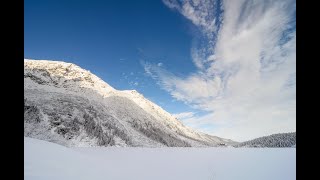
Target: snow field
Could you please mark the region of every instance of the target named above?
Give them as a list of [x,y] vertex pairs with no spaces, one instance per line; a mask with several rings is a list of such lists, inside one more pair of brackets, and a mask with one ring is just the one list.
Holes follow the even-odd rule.
[[69,148],[53,143],[25,137],[25,180],[31,180],[50,179],[69,180],[103,180],[190,180],[272,180],[291,180],[296,179],[296,148],[128,148],[121,148],[113,147],[109,148],[101,147],[77,148]]

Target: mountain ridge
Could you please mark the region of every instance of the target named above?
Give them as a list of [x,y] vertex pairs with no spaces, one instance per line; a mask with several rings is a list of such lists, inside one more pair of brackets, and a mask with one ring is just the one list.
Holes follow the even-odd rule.
[[296,147],[296,132],[291,132],[287,133],[279,133],[273,134],[266,136],[259,137],[251,140],[239,143],[234,145],[234,147],[259,147],[257,148],[265,147],[272,148],[292,147]]
[[176,118],[157,105],[146,98],[141,94],[134,90],[126,90],[120,91],[115,89],[98,77],[90,72],[74,64],[61,61],[37,60],[25,59],[24,63],[25,119],[25,136],[51,141],[60,144],[68,146],[128,146],[157,147],[168,146],[173,147],[177,146],[182,147],[204,147],[217,146],[221,144],[233,145],[234,141],[198,132],[186,126]]

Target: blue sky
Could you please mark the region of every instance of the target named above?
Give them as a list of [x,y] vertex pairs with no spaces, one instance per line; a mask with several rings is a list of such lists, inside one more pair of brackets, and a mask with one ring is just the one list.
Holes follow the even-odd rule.
[[[195,70],[188,52],[191,44],[191,37],[186,21],[178,14],[173,12],[169,9],[160,1],[139,0],[137,1],[63,1],[55,0],[39,1],[25,0],[25,58],[57,60],[61,60],[75,63],[84,68],[89,70],[99,76],[116,89],[136,89],[150,99],[159,104],[167,110],[172,113],[183,111],[189,107],[180,102],[174,101],[168,93],[156,86],[156,82],[149,77],[145,75],[144,68],[141,64],[141,61],[148,61],[154,63],[161,63],[173,71],[183,74]],[[183,63],[187,58],[189,63]]]
[[135,89],[154,102],[183,120],[185,124],[208,133],[241,141],[273,133],[295,131],[295,31],[295,1],[291,0],[282,1],[278,0],[257,1],[253,0],[224,1],[216,0],[107,0],[103,1],[93,0],[87,1],[63,0],[25,0],[25,58],[36,59],[59,60],[74,63],[92,72],[100,77],[113,87],[120,90]]

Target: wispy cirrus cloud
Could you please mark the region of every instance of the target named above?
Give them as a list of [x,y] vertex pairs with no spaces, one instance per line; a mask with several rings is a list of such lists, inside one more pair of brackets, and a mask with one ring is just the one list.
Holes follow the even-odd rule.
[[177,118],[182,120],[183,119],[191,118],[195,115],[194,114],[193,112],[182,112],[184,113],[173,114],[173,116],[175,116]]
[[296,91],[295,79],[296,73],[296,42],[295,15],[296,9],[294,0],[267,0],[263,1],[249,0],[239,0],[235,1],[229,0],[222,1],[200,0],[187,0],[183,1],[163,0],[164,4],[180,13],[199,29],[199,33],[194,35],[194,42],[191,48],[191,55],[194,63],[198,70],[185,77],[180,77],[155,64],[145,63],[144,67],[146,72],[158,82],[160,86],[171,94],[173,98],[183,101],[196,109],[208,111],[208,115],[197,117],[190,117],[186,123],[198,129],[202,129],[196,125],[206,123],[216,127],[211,131],[205,130],[209,133],[237,140],[244,140],[268,134],[289,131],[295,131]]

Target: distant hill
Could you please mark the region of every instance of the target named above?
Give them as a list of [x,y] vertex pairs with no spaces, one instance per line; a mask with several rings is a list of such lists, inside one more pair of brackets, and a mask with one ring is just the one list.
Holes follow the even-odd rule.
[[292,132],[290,133],[282,133],[265,136],[251,140],[247,141],[234,145],[234,147],[290,147],[295,148],[296,146],[296,132]]

